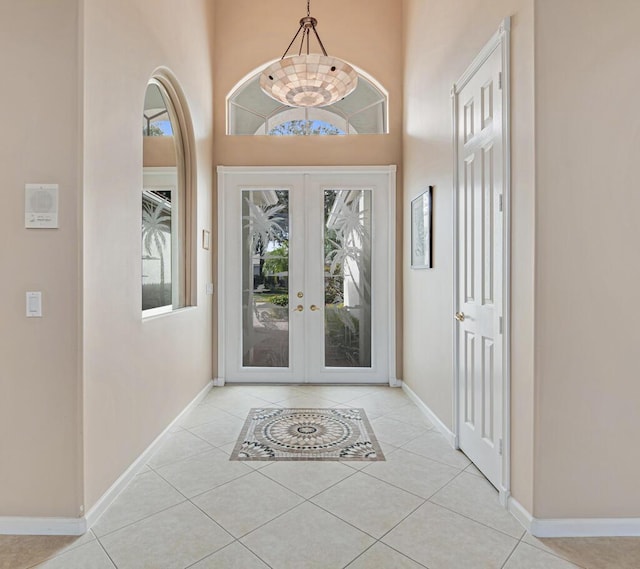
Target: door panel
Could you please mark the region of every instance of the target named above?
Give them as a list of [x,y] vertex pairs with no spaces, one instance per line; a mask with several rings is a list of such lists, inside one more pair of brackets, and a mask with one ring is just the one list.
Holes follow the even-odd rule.
[[501,52],[497,49],[471,78],[458,95],[457,123],[458,185],[457,213],[458,217],[458,281],[457,285],[458,355],[459,444],[461,448],[493,484],[498,486],[501,480],[503,421],[503,389],[501,312],[502,296],[503,221],[500,206],[503,189],[503,153],[502,96],[499,85],[502,62]]

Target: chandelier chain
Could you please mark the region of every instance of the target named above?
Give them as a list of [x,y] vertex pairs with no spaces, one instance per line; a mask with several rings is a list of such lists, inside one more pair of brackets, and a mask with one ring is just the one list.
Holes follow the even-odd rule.
[[307,16],[310,16],[310,4],[311,0],[307,0]]

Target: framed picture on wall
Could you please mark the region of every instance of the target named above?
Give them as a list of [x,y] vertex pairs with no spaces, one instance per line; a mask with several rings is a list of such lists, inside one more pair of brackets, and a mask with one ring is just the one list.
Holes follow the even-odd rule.
[[431,242],[432,220],[432,198],[433,186],[429,186],[427,190],[411,201],[411,268],[416,269],[427,269],[432,268],[432,247]]

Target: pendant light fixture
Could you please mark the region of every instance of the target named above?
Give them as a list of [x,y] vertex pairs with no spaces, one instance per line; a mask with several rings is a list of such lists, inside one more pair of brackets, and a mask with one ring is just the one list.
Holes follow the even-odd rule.
[[[335,103],[350,94],[356,88],[358,77],[356,71],[348,64],[342,60],[328,55],[317,31],[317,20],[310,15],[310,0],[307,0],[307,16],[300,19],[300,27],[280,60],[267,67],[262,73],[260,79],[260,87],[267,95],[284,104],[293,107],[322,107]],[[323,54],[310,53],[311,33],[312,31]],[[287,56],[298,37],[302,35],[298,55]]]

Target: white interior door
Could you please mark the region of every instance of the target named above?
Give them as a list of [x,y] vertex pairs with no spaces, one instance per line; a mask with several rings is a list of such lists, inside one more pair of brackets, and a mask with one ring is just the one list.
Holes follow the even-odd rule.
[[228,382],[388,383],[393,359],[391,348],[391,278],[390,206],[393,170],[355,171],[254,168],[246,169],[222,168],[219,179],[220,231],[220,375]]
[[457,341],[458,434],[460,447],[495,486],[500,488],[502,477],[504,384],[503,353],[504,346],[503,325],[503,249],[504,139],[502,78],[503,56],[500,49],[495,49],[482,65],[476,69],[456,96],[457,194],[457,285],[456,318],[458,322]]

